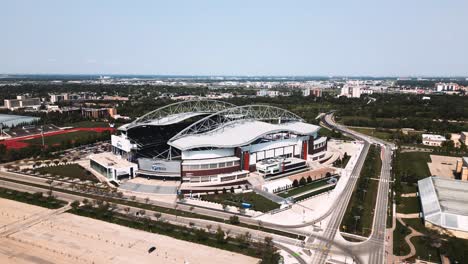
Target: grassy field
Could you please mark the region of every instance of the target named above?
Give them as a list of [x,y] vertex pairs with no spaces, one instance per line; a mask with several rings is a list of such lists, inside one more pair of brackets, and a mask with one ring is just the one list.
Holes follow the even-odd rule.
[[428,261],[440,262],[439,251],[438,249],[431,247],[429,242],[427,238],[425,237],[413,237],[411,240],[416,249],[416,258],[417,258]]
[[397,212],[399,213],[408,214],[419,213],[421,210],[420,206],[419,197],[402,197],[401,200],[400,204],[398,204],[397,208]]
[[417,231],[423,233],[427,232],[427,231],[426,227],[425,227],[422,219],[418,218],[407,218],[409,219],[404,219],[404,221],[407,225],[411,227]]
[[390,140],[392,135],[391,133],[383,131],[376,131],[376,129],[372,128],[362,128],[352,127],[351,129],[361,133],[364,134],[375,137],[385,140]]
[[407,235],[411,233],[409,229],[404,226],[398,221],[397,222],[396,227],[393,234],[393,252],[395,255],[402,256],[406,255],[410,252],[410,248],[408,244],[404,241],[404,239]]
[[74,123],[70,123],[63,125],[63,127],[67,127],[69,126],[77,128],[82,128],[101,127],[109,127],[109,125],[107,122],[93,121],[82,121]]
[[313,189],[321,187],[328,184],[327,181],[329,179],[324,179],[326,180],[321,180],[315,181],[305,185],[290,189],[281,193],[278,193],[278,196],[285,198],[300,194]]
[[[47,145],[53,145],[60,144],[65,141],[69,141],[67,140],[73,141],[79,138],[85,138],[95,136],[99,133],[98,132],[90,131],[77,131],[75,132],[67,133],[44,137],[44,143]],[[36,138],[28,140],[24,140],[24,142],[35,145],[42,145],[42,138],[38,137],[40,138]]]
[[252,205],[252,209],[257,211],[266,212],[280,207],[280,205],[268,199],[253,192],[238,194],[229,193],[225,193],[213,194],[201,196],[202,200],[214,202],[231,206],[241,207],[241,203],[246,202],[244,203],[249,203]]
[[402,174],[415,175],[418,179],[422,179],[427,177],[431,175],[427,163],[430,162],[430,153],[422,152],[407,152],[405,153],[399,153],[396,159],[398,168],[400,173]]
[[[346,232],[366,236],[370,234],[373,222],[373,215],[375,207],[379,181],[373,179],[379,178],[381,169],[380,148],[373,145],[370,148],[356,186],[347,209],[340,230]],[[359,218],[356,222],[355,216]]]
[[66,164],[68,165],[64,165],[45,167],[44,167],[36,169],[34,170],[44,174],[49,173],[53,175],[57,175],[58,177],[62,178],[66,177],[74,179],[79,179],[83,181],[88,180],[92,181],[93,182],[98,182],[97,178],[96,177],[79,165],[75,164]]

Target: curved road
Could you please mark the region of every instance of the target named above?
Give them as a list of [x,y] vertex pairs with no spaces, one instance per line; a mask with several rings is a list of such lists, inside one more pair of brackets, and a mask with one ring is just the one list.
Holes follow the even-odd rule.
[[[336,124],[333,118],[333,113],[329,113],[322,118],[323,123],[329,127],[351,136],[357,140],[361,140],[365,142],[365,149],[366,155],[370,144],[377,144],[381,146],[381,153],[382,165],[377,197],[376,206],[374,212],[374,218],[372,232],[369,238],[365,241],[357,243],[349,243],[349,246],[355,254],[358,253],[368,256],[367,263],[373,264],[376,263],[384,263],[385,254],[384,253],[385,233],[386,225],[391,166],[392,150],[394,146],[390,143],[356,132],[338,124]],[[331,220],[326,228],[324,235],[329,241],[333,241],[337,234],[352,193],[354,189],[354,185],[360,174],[355,174],[356,170],[354,170],[350,180],[353,179],[353,188],[342,195],[342,203],[334,210]],[[325,263],[328,257],[328,251],[325,250],[320,253],[315,255],[312,263]],[[325,246],[326,248],[330,248],[330,245],[320,241],[320,244]],[[365,159],[365,156],[359,162],[363,163]]]

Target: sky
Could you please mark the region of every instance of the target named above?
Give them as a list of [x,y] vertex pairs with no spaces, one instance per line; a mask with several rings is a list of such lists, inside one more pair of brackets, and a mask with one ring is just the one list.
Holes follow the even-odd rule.
[[52,1],[48,0],[0,0],[0,73],[11,74],[115,74],[196,75],[285,75],[318,76],[468,76],[468,0],[319,0],[281,0],[234,0],[202,0],[182,1],[137,0],[133,1],[107,0]]

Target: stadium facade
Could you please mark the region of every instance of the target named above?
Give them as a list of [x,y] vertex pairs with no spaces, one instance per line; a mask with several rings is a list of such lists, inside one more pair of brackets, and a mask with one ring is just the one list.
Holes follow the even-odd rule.
[[135,172],[112,173],[115,181],[123,177],[133,177],[137,176],[219,186],[244,183],[251,172],[255,172],[267,177],[307,167],[307,162],[323,159],[327,148],[327,139],[317,134],[320,127],[307,123],[299,116],[281,108],[265,105],[254,105],[236,106],[225,102],[213,100],[199,100],[174,103],[150,112],[134,121],[118,128],[119,135],[112,135],[112,153],[116,156],[139,165]]

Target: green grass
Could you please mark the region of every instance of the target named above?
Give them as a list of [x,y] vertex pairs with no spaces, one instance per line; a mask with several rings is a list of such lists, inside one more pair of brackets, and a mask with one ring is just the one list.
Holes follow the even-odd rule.
[[410,248],[409,246],[404,239],[405,237],[411,233],[411,231],[400,223],[398,220],[396,223],[396,227],[393,234],[393,253],[398,256],[402,256],[406,255],[410,253]]
[[[95,136],[99,133],[98,132],[90,131],[75,131],[77,132],[73,132],[55,135],[50,136],[46,136],[44,137],[44,141],[45,145],[53,145],[60,144],[65,141],[74,141],[78,139],[79,138],[86,138]],[[24,142],[35,145],[42,145],[42,138],[41,137],[22,141]]]
[[397,212],[399,213],[408,214],[419,213],[421,210],[420,206],[419,197],[402,197],[400,201],[400,204],[397,205]]
[[363,128],[351,127],[351,129],[361,133],[367,135],[379,138],[380,139],[386,140],[390,140],[392,136],[392,133],[387,132],[383,131],[377,131],[376,129],[372,128]]
[[417,231],[423,233],[427,232],[427,231],[426,227],[425,227],[422,219],[418,218],[407,218],[409,219],[404,219],[404,221],[407,225],[411,227]]
[[396,159],[398,168],[401,175],[414,175],[418,179],[422,179],[427,177],[431,175],[427,163],[430,162],[430,153],[420,152],[407,152],[403,153],[399,153]]
[[[439,251],[438,249],[431,247],[429,242],[427,238],[425,237],[417,236],[419,237],[415,237],[411,238],[411,241],[415,247],[416,251],[416,258],[417,258],[428,261],[433,261],[437,263],[440,262]],[[431,257],[428,256],[431,255]]]
[[94,182],[99,182],[96,177],[79,165],[77,164],[66,164],[68,165],[64,165],[45,167],[35,169],[35,171],[45,174],[49,173],[53,175],[56,175],[61,178],[68,177],[68,178],[77,179],[84,181],[88,180]]
[[[380,178],[380,173],[382,164],[380,157],[380,148],[372,145],[369,150],[368,154],[366,158],[359,178],[344,217],[340,230],[346,232],[363,236],[367,236],[371,233],[373,221],[373,215],[375,208],[377,194],[379,181],[373,179]],[[355,217],[359,217],[357,223]]]
[[305,185],[290,189],[286,191],[279,193],[278,192],[278,196],[285,198],[300,194],[305,192],[311,190],[324,186],[328,184],[327,182],[329,179],[328,177],[327,179],[315,181]]
[[68,123],[62,126],[64,127],[68,127],[69,126],[77,128],[82,128],[101,127],[109,127],[109,125],[107,122],[93,121],[79,121],[81,122],[69,123]]
[[224,193],[204,195],[200,197],[204,200],[226,205],[233,206],[241,207],[241,203],[246,202],[244,203],[249,203],[253,206],[251,209],[262,212],[267,212],[280,207],[280,205],[268,199],[253,192],[238,194],[228,193]]
[[327,192],[332,190],[337,186],[335,185],[334,185],[312,192],[299,196],[294,199],[296,201],[300,201],[316,195]]

